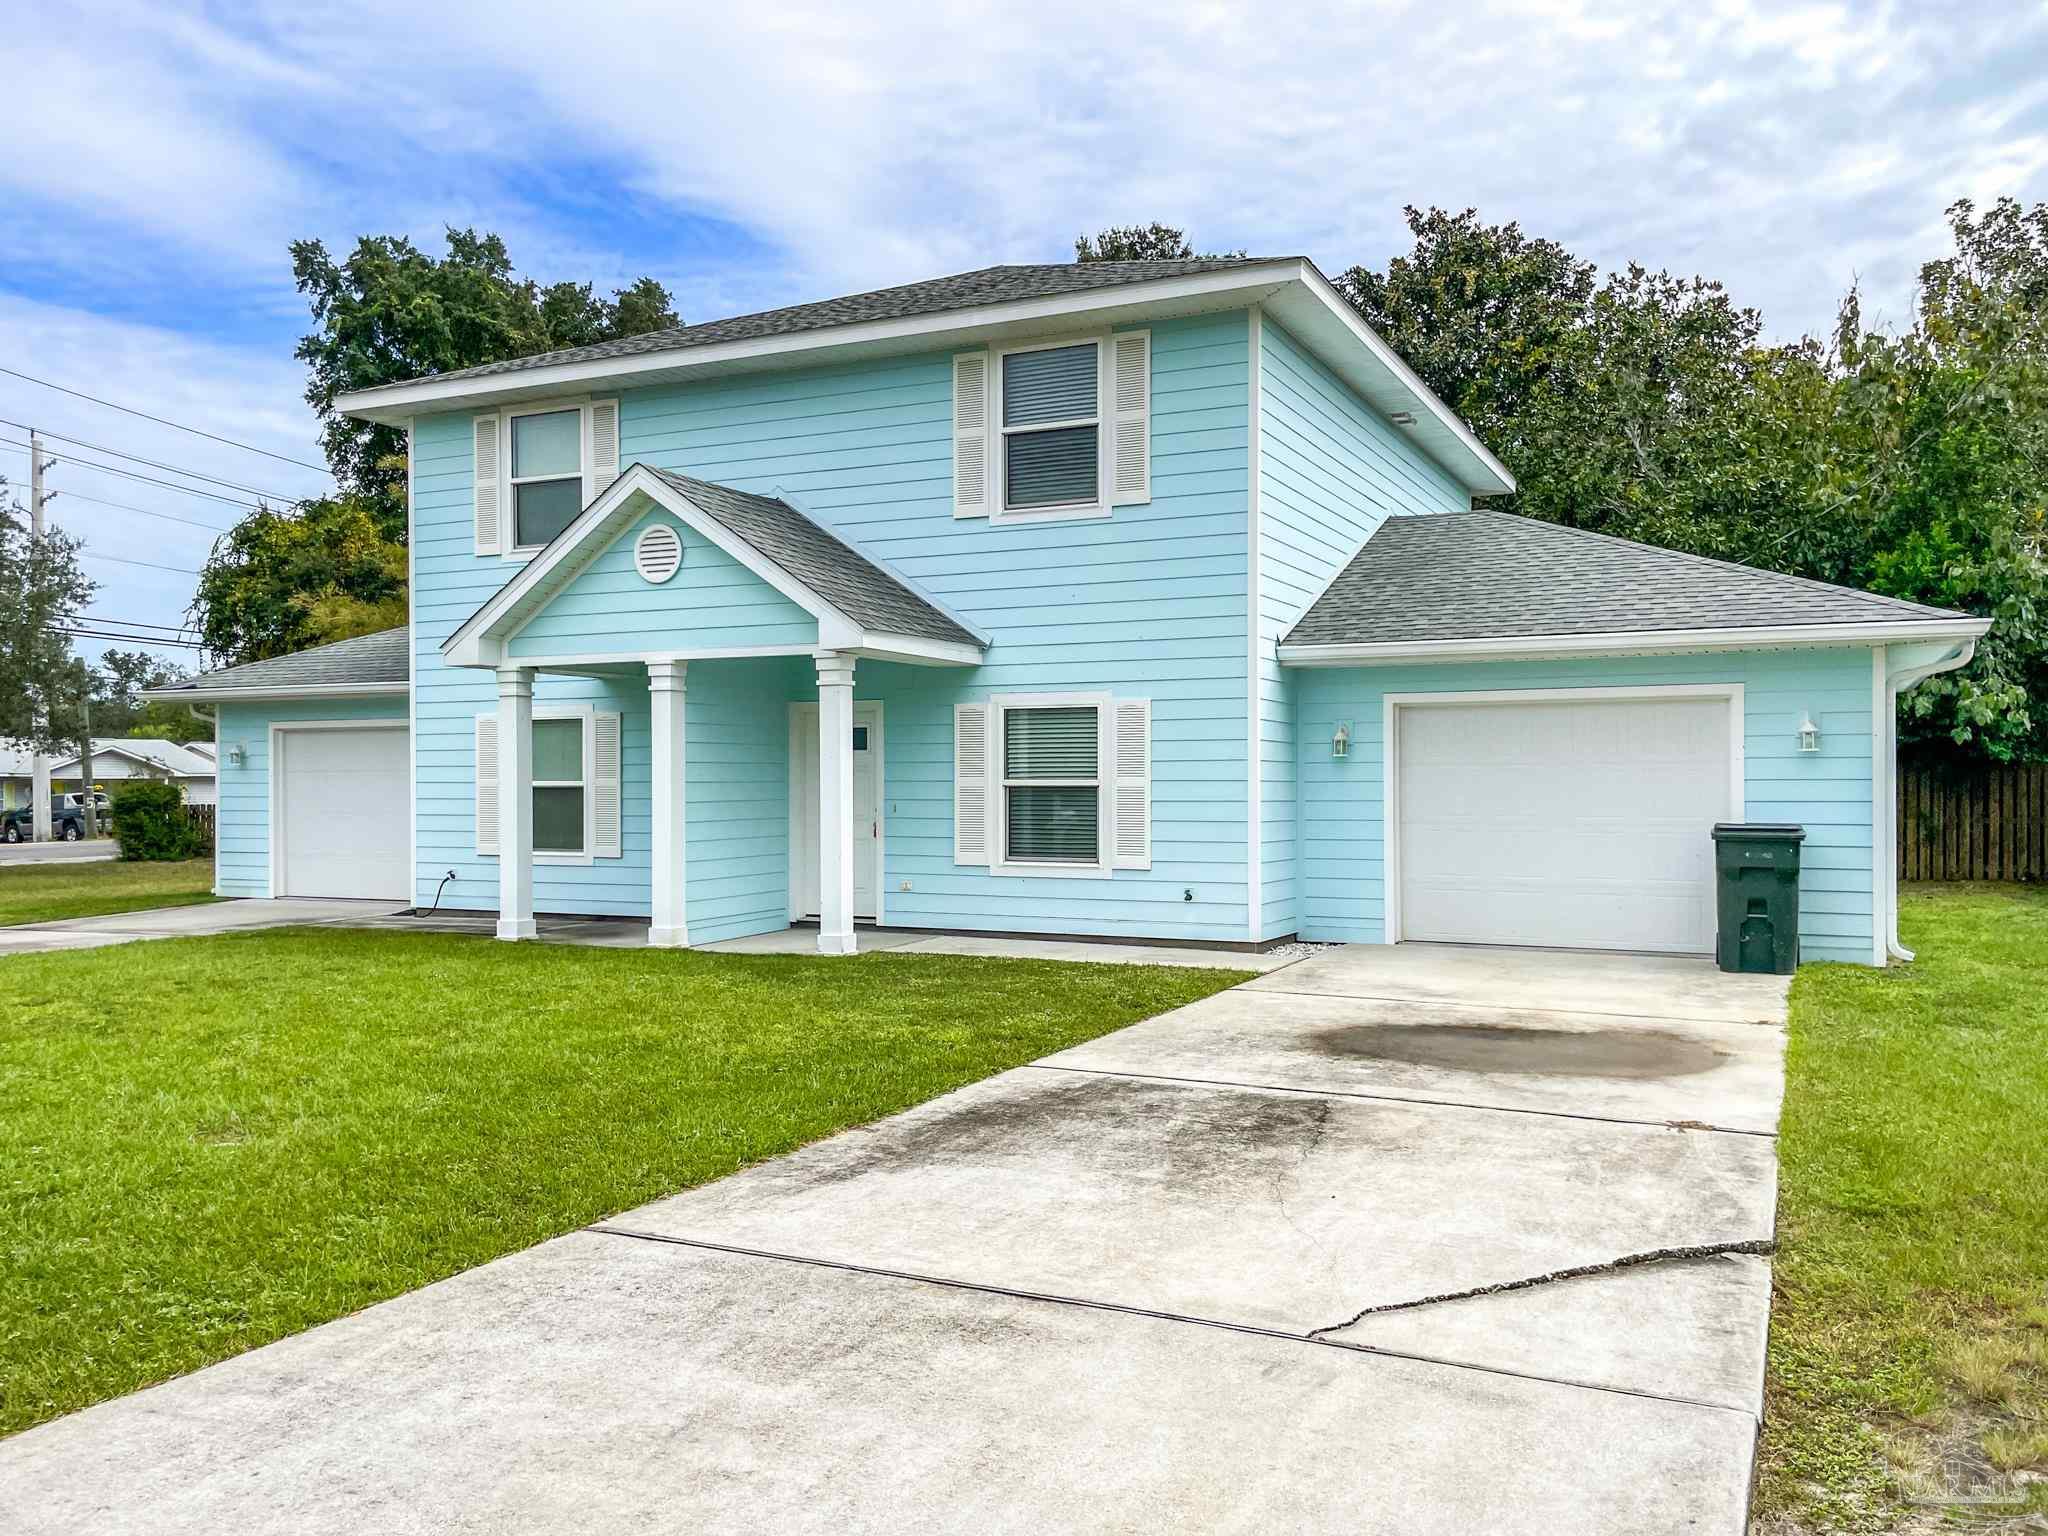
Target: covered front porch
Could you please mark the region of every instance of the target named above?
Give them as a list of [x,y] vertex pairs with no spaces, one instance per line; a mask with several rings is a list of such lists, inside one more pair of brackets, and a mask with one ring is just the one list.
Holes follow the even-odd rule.
[[[441,647],[448,664],[493,673],[497,706],[476,717],[478,851],[497,860],[496,936],[510,942],[538,937],[537,911],[593,911],[575,892],[600,880],[629,908],[639,907],[634,878],[645,879],[646,943],[677,948],[816,918],[818,951],[853,954],[857,919],[881,916],[884,704],[874,687],[916,700],[927,714],[947,709],[954,678],[983,660],[985,639],[899,576],[846,544],[789,503],[635,465],[599,495],[559,537],[539,551]],[[598,703],[569,702],[545,678],[597,689]],[[693,895],[699,912],[724,903],[719,921],[692,937]],[[564,867],[613,860],[598,876]]]

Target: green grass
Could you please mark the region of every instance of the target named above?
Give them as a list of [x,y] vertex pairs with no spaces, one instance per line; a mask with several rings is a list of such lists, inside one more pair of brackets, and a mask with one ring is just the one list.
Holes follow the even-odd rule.
[[1211,993],[1246,977],[1231,971],[883,954],[836,959],[518,946],[448,935],[301,928],[0,959],[0,1433],[203,1365]]
[[[1889,971],[1825,965],[1801,970],[1793,985],[1787,1097],[1781,1139],[1779,1238],[1759,1513],[1793,1530],[1895,1530],[1904,1498],[2004,1492],[2006,1471],[2048,1467],[2048,890],[2007,886],[1906,887],[1902,936],[1921,958]],[[2035,1485],[2032,1503],[2048,1508],[2048,1487]]]
[[115,861],[65,861],[0,867],[0,926],[212,902],[213,862],[211,858],[169,863]]

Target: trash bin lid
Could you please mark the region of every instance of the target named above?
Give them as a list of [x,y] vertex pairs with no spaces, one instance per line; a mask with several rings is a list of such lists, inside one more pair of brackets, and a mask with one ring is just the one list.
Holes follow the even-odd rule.
[[1801,842],[1805,835],[1803,826],[1796,824],[1770,823],[1717,823],[1711,828],[1714,840],[1744,840]]

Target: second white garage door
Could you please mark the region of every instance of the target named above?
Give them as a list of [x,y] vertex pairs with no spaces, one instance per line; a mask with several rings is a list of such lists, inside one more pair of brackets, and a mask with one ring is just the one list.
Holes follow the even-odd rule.
[[407,729],[403,727],[287,729],[276,732],[274,778],[278,801],[271,809],[274,838],[273,890],[279,896],[405,899],[409,893],[409,777]]
[[1711,825],[1734,818],[1730,701],[1722,695],[1625,700],[1555,700],[1537,703],[1401,704],[1395,709],[1398,901],[1393,924],[1396,936],[1411,940],[1702,953],[1712,950],[1715,925]]

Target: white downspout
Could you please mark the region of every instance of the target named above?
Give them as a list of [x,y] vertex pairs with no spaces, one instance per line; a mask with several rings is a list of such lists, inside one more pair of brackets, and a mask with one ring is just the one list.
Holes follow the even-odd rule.
[[1885,948],[1889,958],[1910,962],[1916,957],[1900,943],[1898,933],[1897,856],[1892,829],[1896,822],[1897,701],[1900,694],[1930,676],[1960,668],[1972,660],[1977,640],[1973,637],[1953,645],[1932,662],[1889,669],[1885,673],[1885,717],[1882,723],[1884,784],[1881,800],[1886,812],[1882,828],[1873,829],[1887,856],[1888,899],[1884,903]]

